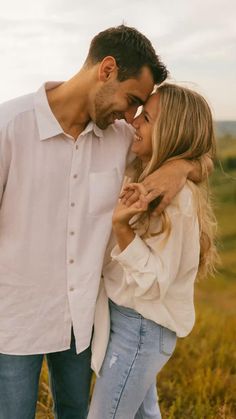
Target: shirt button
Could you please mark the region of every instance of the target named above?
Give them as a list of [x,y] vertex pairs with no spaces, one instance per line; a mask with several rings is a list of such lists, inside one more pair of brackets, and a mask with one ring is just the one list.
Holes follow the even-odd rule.
[[75,203],[73,201],[71,204],[71,207],[74,207],[75,205]]
[[71,258],[69,261],[70,264],[73,264],[74,262],[73,258],[72,260]]
[[74,235],[75,233],[76,232],[72,231],[71,230],[70,235]]
[[74,287],[70,287],[69,289],[70,291],[74,291]]
[[77,144],[76,146],[76,150],[78,150],[79,146]]
[[74,173],[73,178],[77,178],[78,176],[79,175],[75,174]]

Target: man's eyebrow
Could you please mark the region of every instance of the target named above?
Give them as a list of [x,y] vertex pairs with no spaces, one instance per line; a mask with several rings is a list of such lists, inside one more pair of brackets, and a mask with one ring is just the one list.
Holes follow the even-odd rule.
[[145,102],[140,98],[134,95],[131,95],[130,93],[129,97],[133,102],[138,104],[140,106],[144,105]]

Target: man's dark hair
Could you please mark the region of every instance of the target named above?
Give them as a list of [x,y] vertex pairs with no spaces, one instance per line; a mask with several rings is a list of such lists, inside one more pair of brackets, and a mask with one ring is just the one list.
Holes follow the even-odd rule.
[[109,28],[99,33],[92,39],[86,63],[90,63],[95,64],[102,61],[107,56],[112,56],[115,58],[118,68],[118,80],[123,81],[129,78],[134,78],[138,76],[142,67],[147,66],[151,71],[155,84],[160,84],[167,78],[168,72],[165,65],[161,61],[154,49],[150,41],[141,33],[137,29],[123,25],[119,25],[121,26]]

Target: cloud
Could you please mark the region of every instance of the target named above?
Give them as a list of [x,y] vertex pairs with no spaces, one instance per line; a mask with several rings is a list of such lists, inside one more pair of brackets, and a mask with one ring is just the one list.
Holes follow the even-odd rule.
[[110,26],[115,26],[124,22],[130,26],[134,26],[148,36],[175,78],[179,80],[190,80],[201,86],[216,106],[216,117],[236,117],[236,91],[234,69],[236,65],[236,34],[234,18],[236,9],[235,0],[228,0],[222,5],[222,0],[180,0],[176,1],[170,0],[134,0],[114,2],[113,0],[100,0],[99,4],[91,0],[66,0],[42,0],[38,3],[27,0],[9,0],[1,7],[0,30],[0,51],[3,64],[0,69],[0,83],[1,101],[35,89],[46,79],[67,79],[80,68],[86,56],[91,38],[98,32]]

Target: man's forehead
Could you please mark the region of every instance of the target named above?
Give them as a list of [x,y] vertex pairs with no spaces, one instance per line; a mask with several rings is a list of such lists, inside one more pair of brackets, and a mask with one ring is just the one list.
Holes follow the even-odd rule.
[[152,74],[149,68],[147,67],[143,67],[138,78],[136,80],[135,88],[137,96],[139,96],[143,103],[146,102],[146,101],[152,92],[154,87],[154,82]]
[[140,103],[140,104],[145,103],[148,98],[152,92],[154,87],[154,83],[153,78],[151,74],[151,72],[150,72],[146,74],[142,74],[137,78],[133,79],[129,79],[122,83],[126,84],[127,92],[127,94],[133,97],[134,98],[139,99]]

